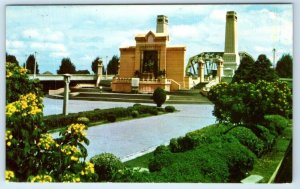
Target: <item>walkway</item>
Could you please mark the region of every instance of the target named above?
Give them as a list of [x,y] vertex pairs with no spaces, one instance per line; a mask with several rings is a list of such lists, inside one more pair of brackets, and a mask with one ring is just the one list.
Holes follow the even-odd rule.
[[[87,136],[90,141],[90,145],[87,148],[89,154],[88,159],[98,154],[105,152],[112,153],[124,161],[134,158],[156,148],[156,146],[163,144],[168,144],[171,138],[175,138],[184,135],[188,132],[205,127],[215,122],[215,117],[212,115],[213,105],[189,105],[177,104],[174,105],[179,112],[172,113],[158,116],[154,116],[145,118],[113,123],[106,124],[89,128],[87,132]],[[76,103],[71,102],[69,106],[73,112],[84,111],[88,109],[101,108],[102,103],[106,104],[107,108],[110,106],[116,106],[116,104],[111,102],[104,102],[78,101],[77,99]],[[52,99],[49,101],[45,101],[45,111],[47,112],[55,104],[54,101],[60,102]],[[118,103],[118,106],[126,107],[132,105],[132,103]]]

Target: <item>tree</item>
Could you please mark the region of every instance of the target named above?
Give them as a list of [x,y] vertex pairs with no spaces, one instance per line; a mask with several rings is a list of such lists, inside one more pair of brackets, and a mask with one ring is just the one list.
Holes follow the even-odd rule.
[[36,65],[36,74],[40,74],[39,73],[38,63],[37,63],[34,55],[33,54],[29,55],[29,56],[26,61],[26,69],[30,71],[29,72],[30,74],[34,74],[35,67]]
[[59,70],[57,70],[57,74],[64,74],[69,73],[67,74],[72,74],[76,73],[76,69],[75,65],[71,62],[70,58],[63,58],[61,62],[61,64]]
[[154,101],[157,105],[157,107],[161,107],[161,106],[166,100],[166,93],[164,89],[158,87],[156,90],[155,88],[155,90],[152,97]]
[[253,77],[252,75],[252,71],[254,66],[254,62],[253,59],[247,56],[242,59],[238,68],[235,72],[234,76],[233,77],[232,82],[240,82],[242,80],[246,82],[250,82]]
[[115,54],[109,62],[107,66],[107,74],[116,74],[118,73],[119,59]]
[[9,55],[11,54],[6,53],[6,62],[8,62],[16,64],[18,66],[19,66],[19,62],[18,61],[14,55]]
[[289,54],[283,54],[281,58],[278,61],[276,67],[276,71],[279,76],[279,77],[286,78],[292,78],[293,72],[293,59],[291,55]]
[[87,70],[79,70],[75,72],[77,73],[75,74],[89,74],[91,73]]
[[272,65],[270,60],[264,54],[260,54],[262,55],[259,55],[257,61],[253,62],[249,57],[246,57],[242,59],[241,63],[236,71],[235,75],[232,80],[232,82],[243,82],[241,81],[248,83],[248,82],[255,83],[261,80],[269,81],[270,82],[275,81],[279,78],[278,77],[275,71],[271,66]]
[[[98,62],[102,62],[102,59],[98,57],[96,57],[93,61],[91,66],[92,70],[95,74],[97,74],[98,68]],[[103,70],[104,66],[102,69],[102,73],[104,69]]]

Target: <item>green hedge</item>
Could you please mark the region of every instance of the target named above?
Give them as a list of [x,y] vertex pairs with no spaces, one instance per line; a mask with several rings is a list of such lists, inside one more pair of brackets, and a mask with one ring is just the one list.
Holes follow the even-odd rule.
[[255,156],[252,152],[242,145],[234,138],[232,141],[218,142],[188,151],[181,153],[163,153],[155,156],[149,163],[149,170],[152,171],[151,176],[150,176],[153,182],[205,182],[210,183],[217,182],[215,183],[237,181],[233,179],[239,179],[244,177],[247,171],[251,170],[253,167]]
[[[134,106],[126,108],[121,107],[106,109],[100,110],[102,109],[97,109],[90,111],[74,113],[70,113],[69,115],[56,115],[44,116],[43,120],[45,125],[48,130],[59,128],[62,128],[73,123],[77,123],[78,122],[78,118],[83,117],[87,118],[90,122],[107,121],[113,122],[114,120],[115,119],[111,118],[115,116],[116,119],[124,117],[131,117],[133,111],[137,111],[140,114],[145,114],[158,115],[158,111],[163,111],[163,109],[157,109],[157,108],[153,106],[139,105],[134,105]],[[109,121],[108,119],[109,116]]]
[[265,115],[264,118],[264,126],[270,130],[271,134],[276,135],[276,136],[281,135],[283,131],[289,124],[289,120],[283,117],[284,116],[276,115]]
[[264,150],[264,142],[253,133],[250,129],[243,127],[237,127],[229,131],[227,134],[229,134],[233,136],[238,139],[240,143],[247,147],[249,149],[259,157],[263,154]]

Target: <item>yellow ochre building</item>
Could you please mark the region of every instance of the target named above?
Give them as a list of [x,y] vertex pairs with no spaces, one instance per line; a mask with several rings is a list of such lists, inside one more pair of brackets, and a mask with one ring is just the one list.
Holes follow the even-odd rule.
[[152,93],[158,86],[168,91],[173,91],[190,87],[186,85],[184,63],[186,47],[184,46],[172,46],[168,45],[169,38],[168,27],[168,17],[161,15],[157,15],[157,23],[156,32],[149,31],[147,34],[137,34],[135,37],[136,45],[123,48],[120,48],[120,63],[119,72],[112,82],[112,91],[117,92],[131,92],[134,88],[141,93]]

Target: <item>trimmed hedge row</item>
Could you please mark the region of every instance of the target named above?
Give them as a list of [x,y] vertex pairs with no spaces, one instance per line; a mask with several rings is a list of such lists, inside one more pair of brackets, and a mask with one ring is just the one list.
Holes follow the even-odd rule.
[[276,136],[280,134],[289,124],[290,121],[280,116],[265,116],[265,122],[266,126],[257,125],[250,129],[245,127],[236,127],[228,131],[233,126],[220,124],[210,126],[188,133],[183,137],[171,139],[169,146],[158,146],[154,152],[154,157],[149,164],[149,170],[153,172],[149,176],[153,182],[239,182],[253,166],[255,158],[271,150],[275,142]]
[[214,182],[218,183],[232,181],[233,178],[238,179],[242,178],[248,170],[253,168],[255,158],[254,154],[236,140],[225,142],[219,142],[181,153],[166,153],[156,154],[149,164],[149,170],[153,172],[149,175],[153,182],[205,182],[209,183]]
[[153,107],[155,106],[149,106],[137,104],[136,104],[131,107],[125,108],[122,107],[106,109],[100,110],[102,109],[97,109],[90,111],[75,113],[71,113],[68,115],[56,115],[44,116],[44,120],[43,120],[45,125],[48,130],[59,128],[62,128],[73,123],[81,122],[81,121],[83,117],[90,122],[106,121],[113,122],[118,118],[126,117],[137,116],[140,114],[145,114],[158,115],[159,110],[163,113],[164,109]]

